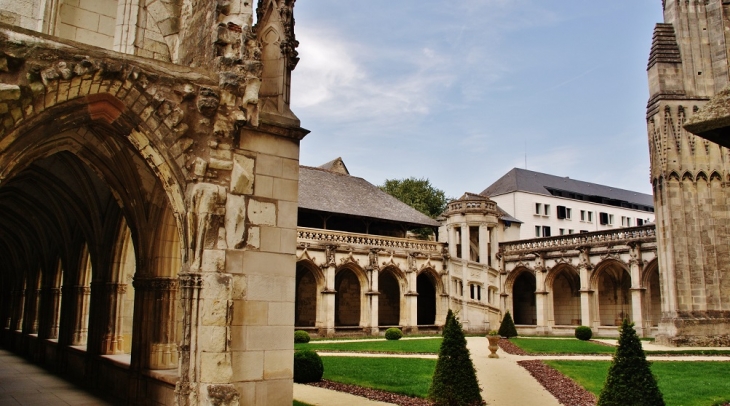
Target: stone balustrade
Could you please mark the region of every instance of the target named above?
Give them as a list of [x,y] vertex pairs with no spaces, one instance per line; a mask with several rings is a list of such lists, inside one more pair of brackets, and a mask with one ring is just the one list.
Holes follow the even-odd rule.
[[400,249],[425,252],[437,253],[441,253],[443,248],[443,244],[438,242],[413,239],[382,236],[316,229],[304,228],[297,228],[297,236],[298,242],[314,242],[328,244],[346,244],[358,246],[380,247],[384,249]]
[[577,249],[584,246],[596,247],[600,246],[623,245],[633,242],[647,242],[656,240],[656,233],[654,225],[626,228],[612,230],[566,235],[554,237],[504,242],[499,244],[499,252],[502,256],[547,251]]

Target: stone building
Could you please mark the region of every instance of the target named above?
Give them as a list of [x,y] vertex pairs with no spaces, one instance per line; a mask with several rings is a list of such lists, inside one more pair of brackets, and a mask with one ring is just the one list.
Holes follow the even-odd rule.
[[[295,323],[297,327],[323,336],[342,335],[377,335],[389,327],[397,326],[409,333],[439,330],[443,326],[448,309],[458,310],[465,329],[471,332],[484,332],[498,323],[501,317],[498,298],[499,284],[496,255],[498,241],[519,235],[519,222],[497,208],[496,204],[483,196],[468,194],[449,204],[441,224],[398,200],[361,178],[351,176],[340,158],[317,168],[300,166],[300,174]],[[415,239],[410,230],[427,227],[438,230],[438,241]]]
[[720,95],[730,82],[727,33],[730,26],[730,5],[720,0],[663,0],[664,22],[656,25],[648,66],[650,97],[647,108],[648,137],[651,160],[651,175],[656,211],[657,245],[662,291],[662,315],[657,340],[662,343],[697,345],[730,345],[730,238],[727,182],[730,181],[729,151],[684,129],[688,121],[694,122],[693,132],[714,139],[727,126],[720,120],[723,116],[719,109],[703,108],[709,100]]
[[0,339],[2,345],[119,400],[137,404],[291,405],[297,217],[297,194],[299,143],[306,133],[289,107],[290,74],[298,62],[294,33],[293,0],[260,0],[256,8],[249,1],[0,0],[0,289]]

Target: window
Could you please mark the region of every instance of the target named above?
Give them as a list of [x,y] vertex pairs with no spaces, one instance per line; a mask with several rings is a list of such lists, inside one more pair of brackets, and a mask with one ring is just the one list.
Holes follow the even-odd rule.
[[594,222],[593,221],[593,213],[592,211],[588,211],[587,213],[588,219],[587,221],[590,223]]
[[644,220],[642,219],[637,219],[637,226],[643,226],[644,222]]
[[481,286],[479,285],[474,284],[470,284],[470,298],[474,300],[481,301]]
[[614,221],[614,217],[613,214],[610,214],[601,212],[600,214],[599,212],[599,220],[601,225],[613,225]]
[[559,230],[559,235],[565,235],[565,229],[561,228]]
[[626,225],[627,227],[631,227],[632,226],[631,222],[632,224],[632,219],[629,217],[627,217],[626,220]]
[[543,226],[542,229],[543,237],[550,237],[551,235],[550,227],[548,226]]
[[540,203],[535,203],[535,214],[538,215],[542,214],[542,204]]
[[608,217],[608,225],[613,225],[614,223],[614,218],[613,214],[609,214]]
[[585,221],[586,219],[586,212],[585,210],[581,210],[580,213],[580,221]]
[[560,219],[565,219],[566,217],[566,207],[564,206],[557,206],[557,218]]
[[540,237],[541,235],[541,227],[539,226],[535,226],[535,235],[536,237]]
[[580,233],[587,233],[590,231],[586,230],[580,230]]
[[544,206],[544,214],[545,216],[549,216],[550,214],[550,205],[546,204]]
[[569,229],[568,232],[568,234],[574,234],[574,230],[573,229]]
[[571,220],[572,218],[572,209],[570,208],[566,208],[566,213],[565,217],[567,220]]

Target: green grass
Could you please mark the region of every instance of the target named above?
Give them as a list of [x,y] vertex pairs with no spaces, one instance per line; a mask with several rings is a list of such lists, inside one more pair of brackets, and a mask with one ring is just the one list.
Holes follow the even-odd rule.
[[[671,362],[657,361],[652,363],[651,368],[657,379],[659,387],[663,394],[666,404],[670,406],[708,406],[730,400],[730,362],[693,362],[681,361]],[[598,396],[604,384],[611,361],[543,361],[548,365],[555,368],[571,378],[588,390]]]
[[293,402],[293,406],[312,406],[312,405],[302,402],[295,400]]
[[730,350],[689,350],[667,351],[656,350],[652,351],[645,351],[645,355],[692,355],[715,356],[726,356],[730,355]]
[[608,346],[591,342],[574,339],[560,339],[538,338],[514,338],[509,340],[528,353],[535,354],[614,354],[615,347]]
[[409,396],[426,398],[436,364],[436,359],[390,358],[338,357],[322,357],[324,368],[324,379],[403,394]]
[[347,341],[332,343],[322,343],[312,342],[304,344],[295,344],[295,350],[299,350],[306,349],[318,351],[337,351],[360,352],[378,352],[401,353],[424,353],[437,354],[442,340],[441,338],[435,338],[431,339],[407,340],[395,340],[391,341],[383,339],[376,341]]

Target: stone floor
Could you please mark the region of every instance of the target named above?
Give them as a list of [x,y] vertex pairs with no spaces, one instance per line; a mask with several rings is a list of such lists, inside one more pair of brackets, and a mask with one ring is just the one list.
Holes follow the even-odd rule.
[[109,405],[111,404],[91,394],[75,385],[8,351],[0,349],[0,406],[19,405],[38,406],[73,405],[77,406],[92,405]]

